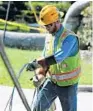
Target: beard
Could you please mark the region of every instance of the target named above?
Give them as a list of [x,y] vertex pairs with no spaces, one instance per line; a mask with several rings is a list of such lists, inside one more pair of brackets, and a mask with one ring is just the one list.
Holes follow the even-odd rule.
[[50,34],[51,33],[52,34],[56,32],[57,30],[56,24],[55,23],[52,29],[48,30]]

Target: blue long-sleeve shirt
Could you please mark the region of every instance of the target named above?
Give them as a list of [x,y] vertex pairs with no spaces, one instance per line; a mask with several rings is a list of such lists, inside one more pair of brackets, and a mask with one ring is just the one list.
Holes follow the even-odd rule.
[[[54,47],[53,45],[54,49],[54,56],[57,63],[61,62],[65,59],[70,56],[74,56],[78,51],[78,44],[79,46],[78,42],[77,37],[76,37],[73,35],[68,35],[66,39],[65,39],[61,45],[60,49],[56,52],[55,49],[58,43],[59,38],[62,33],[62,32],[64,28],[62,25],[61,28],[56,32],[54,36],[55,36],[54,39],[54,45],[53,43]],[[43,55],[44,57],[45,53],[46,49],[45,51],[46,48],[44,48]]]

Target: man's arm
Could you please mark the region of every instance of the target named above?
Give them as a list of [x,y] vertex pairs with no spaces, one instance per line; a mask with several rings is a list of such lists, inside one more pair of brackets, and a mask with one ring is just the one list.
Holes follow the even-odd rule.
[[[47,57],[41,58],[43,59],[39,59],[35,61],[34,60],[31,64],[30,62],[27,68],[29,71],[31,69],[32,70],[37,68],[41,66],[41,67],[46,68],[50,66],[51,65],[56,64],[63,61],[65,59],[70,56],[71,56],[75,55],[78,51],[78,41],[77,37],[72,36],[68,36],[63,42],[60,49],[58,49],[60,50],[56,52],[52,55]],[[32,68],[33,69],[30,68],[31,66]]]
[[62,43],[60,50],[59,48],[59,52],[58,50],[54,55],[55,59],[57,63],[61,62],[66,59],[66,58],[70,56],[74,56],[78,51],[79,49],[78,38],[74,36],[69,36],[63,41],[63,45]]
[[[56,54],[47,57],[38,61],[39,64],[42,64],[43,67],[45,65],[48,66],[61,62],[65,59],[70,56],[74,56],[78,51],[78,44],[79,46],[77,37],[73,36],[68,36],[63,42],[60,49],[56,52],[54,53]],[[44,60],[45,62],[46,63],[43,62]]]

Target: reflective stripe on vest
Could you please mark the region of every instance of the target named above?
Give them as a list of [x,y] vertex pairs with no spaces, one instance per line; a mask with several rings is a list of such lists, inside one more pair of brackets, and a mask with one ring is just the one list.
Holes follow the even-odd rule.
[[50,75],[52,76],[52,79],[59,81],[67,80],[72,79],[76,77],[80,74],[81,70],[81,67],[78,67],[78,68],[70,72],[62,73],[58,74],[54,74]]

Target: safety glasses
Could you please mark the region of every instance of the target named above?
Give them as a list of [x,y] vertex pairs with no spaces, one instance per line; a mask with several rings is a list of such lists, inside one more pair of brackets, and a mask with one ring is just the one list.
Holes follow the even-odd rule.
[[47,27],[51,27],[53,24],[52,22],[51,24],[45,25],[43,26]]

